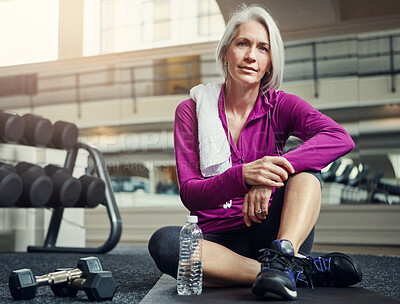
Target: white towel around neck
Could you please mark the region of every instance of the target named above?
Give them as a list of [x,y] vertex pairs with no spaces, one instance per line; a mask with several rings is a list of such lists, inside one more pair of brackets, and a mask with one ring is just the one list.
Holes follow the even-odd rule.
[[196,103],[196,111],[198,123],[198,133],[200,160],[200,166],[201,172],[204,177],[211,177],[223,173],[232,166],[230,158],[231,155],[229,143],[219,115],[218,106],[218,102],[222,85],[215,83],[210,83],[206,85],[201,84],[195,87],[190,90],[190,96]]

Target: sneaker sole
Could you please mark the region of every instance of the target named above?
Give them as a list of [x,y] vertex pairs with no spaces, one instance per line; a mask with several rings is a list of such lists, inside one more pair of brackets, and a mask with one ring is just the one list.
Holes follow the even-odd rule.
[[253,294],[266,298],[284,300],[293,300],[297,299],[297,292],[295,289],[294,291],[282,285],[282,283],[273,279],[269,278],[265,278],[258,281],[253,284],[252,291]]

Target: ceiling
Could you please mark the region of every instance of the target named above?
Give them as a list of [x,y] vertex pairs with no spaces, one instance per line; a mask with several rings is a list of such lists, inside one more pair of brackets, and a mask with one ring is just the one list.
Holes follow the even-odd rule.
[[230,15],[241,3],[250,4],[257,3],[267,8],[273,17],[277,20],[284,40],[299,40],[308,38],[350,34],[355,33],[400,29],[400,0],[386,0],[382,1],[378,0],[261,0],[257,1],[245,0],[216,0],[226,21],[228,20]]

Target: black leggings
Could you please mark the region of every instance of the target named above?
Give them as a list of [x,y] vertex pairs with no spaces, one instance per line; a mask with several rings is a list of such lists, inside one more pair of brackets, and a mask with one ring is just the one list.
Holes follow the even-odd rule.
[[[241,255],[249,258],[256,259],[260,254],[260,250],[269,247],[272,241],[276,239],[278,233],[284,198],[285,186],[275,191],[272,202],[269,208],[267,218],[259,224],[255,223],[250,227],[237,230],[218,232],[205,233],[203,237],[206,240],[220,244]],[[182,226],[168,226],[161,228],[154,233],[149,241],[148,248],[151,255],[160,271],[176,278],[179,258],[179,234]],[[314,228],[300,248],[299,252],[303,254],[308,255],[311,251],[314,239]],[[317,177],[321,183],[320,172],[309,172]]]

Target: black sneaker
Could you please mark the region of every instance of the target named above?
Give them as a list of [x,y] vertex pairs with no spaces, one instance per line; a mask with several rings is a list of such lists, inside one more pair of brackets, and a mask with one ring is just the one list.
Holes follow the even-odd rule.
[[360,267],[355,259],[343,253],[334,252],[322,256],[314,258],[306,256],[307,257],[295,257],[296,261],[300,267],[304,267],[302,273],[297,276],[297,287],[311,286],[336,287],[345,287],[353,285],[361,281],[362,279],[362,272]]
[[252,287],[252,292],[257,295],[268,298],[272,298],[288,300],[295,300],[297,297],[296,278],[301,271],[303,266],[298,264],[295,259],[293,247],[290,241],[286,240],[276,240],[271,243],[271,248],[265,250],[262,256],[258,259],[261,263],[261,271],[258,275]]

